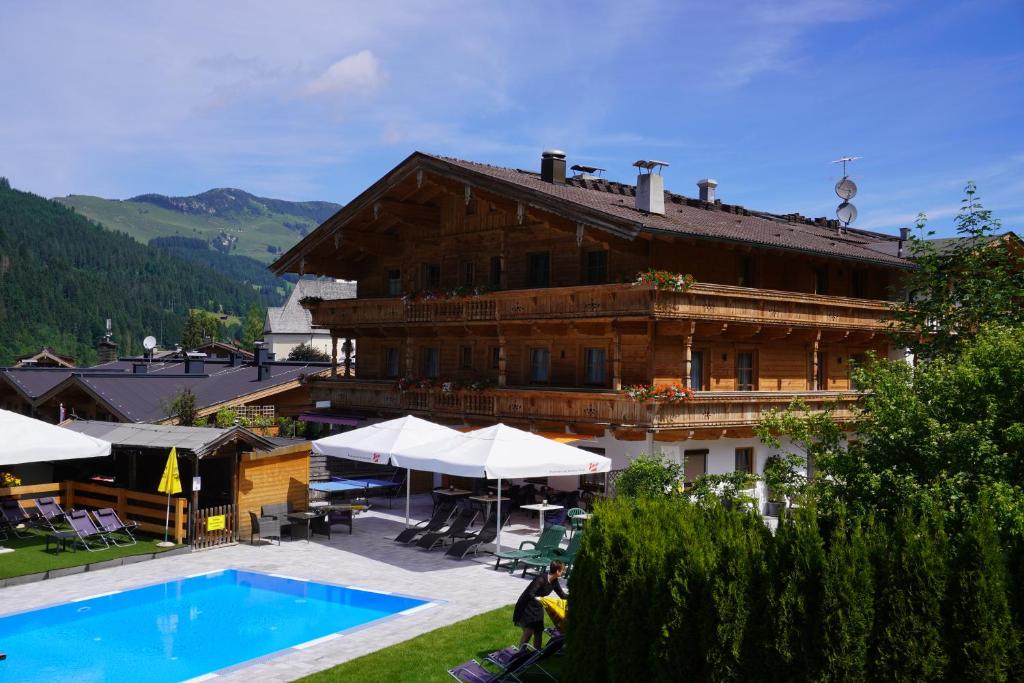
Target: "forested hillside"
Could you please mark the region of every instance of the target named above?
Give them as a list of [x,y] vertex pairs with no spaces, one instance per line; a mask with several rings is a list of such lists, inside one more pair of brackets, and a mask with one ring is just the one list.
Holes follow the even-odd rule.
[[0,177],[0,365],[10,364],[14,357],[49,345],[59,352],[77,356],[80,365],[95,361],[94,343],[103,335],[106,317],[112,319],[114,338],[121,353],[141,353],[141,340],[148,334],[156,335],[162,346],[169,346],[179,341],[188,309],[200,308],[244,315],[251,305],[261,303],[256,291],[210,269],[137,242],[125,234],[103,229],[60,203],[13,189]]
[[[213,251],[232,256],[244,256],[268,264],[338,210],[340,205],[322,201],[294,202],[256,196],[239,189],[219,188],[188,197],[173,197],[157,194],[143,194],[124,201],[84,195],[71,195],[58,200],[112,230],[123,231],[144,244],[155,238],[175,236],[203,240]],[[202,252],[194,252],[186,256],[195,256]]]

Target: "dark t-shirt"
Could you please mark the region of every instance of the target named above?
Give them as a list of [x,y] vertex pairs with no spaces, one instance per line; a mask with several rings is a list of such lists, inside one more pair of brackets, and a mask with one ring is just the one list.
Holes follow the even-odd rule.
[[516,604],[513,615],[513,623],[521,627],[527,626],[543,621],[543,608],[535,598],[548,596],[553,591],[563,599],[567,598],[558,580],[548,581],[547,575],[540,575],[533,579],[521,595]]

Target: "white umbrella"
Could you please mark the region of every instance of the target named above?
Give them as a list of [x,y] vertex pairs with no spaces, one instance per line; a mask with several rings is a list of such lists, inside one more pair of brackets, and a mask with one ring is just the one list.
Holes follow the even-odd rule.
[[111,443],[9,411],[0,410],[0,466],[39,462],[50,462],[66,460],[107,456],[111,451]]
[[397,466],[412,469],[433,471],[451,475],[498,480],[497,543],[500,550],[500,492],[502,479],[590,474],[610,471],[611,459],[551,440],[537,434],[500,424],[467,433],[456,433],[437,440],[394,450],[391,461]]
[[[357,429],[329,436],[312,442],[312,453],[349,459],[369,463],[398,466],[393,462],[392,455],[396,450],[417,444],[440,439],[450,435],[460,435],[456,430],[409,415],[405,417],[373,424]],[[407,493],[406,518],[407,526],[409,521],[410,485],[407,467],[406,488]]]

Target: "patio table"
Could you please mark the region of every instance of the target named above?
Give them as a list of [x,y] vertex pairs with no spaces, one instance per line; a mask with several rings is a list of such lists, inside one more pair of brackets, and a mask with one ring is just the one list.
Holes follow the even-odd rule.
[[58,553],[66,550],[69,542],[73,551],[77,551],[75,543],[77,537],[74,531],[58,530],[52,531],[46,534],[44,551],[48,553],[52,541],[54,542],[56,553]]
[[492,505],[499,500],[503,503],[510,501],[511,499],[505,496],[499,497],[495,495],[483,495],[479,496],[470,496],[469,500],[477,501],[484,504],[485,508],[484,520],[489,519]]
[[539,512],[539,531],[543,533],[545,513],[549,511],[563,509],[564,506],[560,505],[540,503],[541,504],[534,504],[519,506],[523,509],[534,510]]
[[296,512],[287,514],[287,517],[293,523],[290,525],[291,531],[291,535],[293,539],[299,538],[298,534],[301,530],[302,536],[308,543],[311,535],[311,529],[310,522],[315,519],[325,517],[325,512]]

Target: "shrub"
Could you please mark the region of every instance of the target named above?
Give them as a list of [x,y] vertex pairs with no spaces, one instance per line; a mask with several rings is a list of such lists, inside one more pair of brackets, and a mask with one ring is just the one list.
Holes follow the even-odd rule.
[[615,481],[615,495],[638,498],[657,498],[669,495],[679,487],[682,480],[682,466],[671,462],[661,456],[650,456],[641,454],[631,462],[618,476]]

